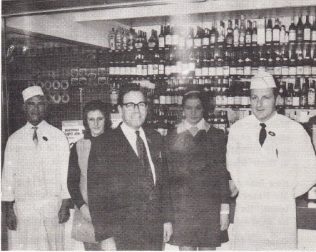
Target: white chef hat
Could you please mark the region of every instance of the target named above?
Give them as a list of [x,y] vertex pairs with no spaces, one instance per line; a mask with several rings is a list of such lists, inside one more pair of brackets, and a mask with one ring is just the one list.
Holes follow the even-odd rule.
[[39,86],[31,86],[27,88],[22,91],[22,94],[24,102],[30,98],[33,98],[31,97],[35,96],[39,95],[44,96],[44,94],[41,87]]
[[265,71],[261,70],[259,70],[258,73],[251,78],[251,82],[250,89],[260,89],[271,88],[275,88],[276,86],[273,76],[269,73]]

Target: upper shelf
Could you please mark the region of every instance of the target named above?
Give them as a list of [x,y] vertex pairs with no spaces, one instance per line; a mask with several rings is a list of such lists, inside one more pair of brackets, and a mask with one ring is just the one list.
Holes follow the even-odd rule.
[[271,9],[303,8],[309,7],[307,12],[315,13],[316,0],[275,0],[271,1],[253,0],[216,0],[194,1],[182,1],[184,0],[175,1],[159,0],[155,5],[145,6],[121,7],[121,8],[93,10],[85,12],[79,12],[75,14],[75,20],[78,22],[99,21],[114,20],[121,22],[134,19],[144,19],[156,17],[155,18],[182,15],[192,15],[204,13],[214,14],[217,13],[233,12],[252,11],[256,12],[264,10],[271,11]]

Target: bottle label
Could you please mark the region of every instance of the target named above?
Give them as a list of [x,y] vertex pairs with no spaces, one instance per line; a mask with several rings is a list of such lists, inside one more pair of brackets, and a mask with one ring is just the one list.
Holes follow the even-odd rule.
[[204,37],[202,40],[202,45],[204,46],[208,46],[210,43],[210,41],[208,37]]
[[223,105],[222,104],[222,96],[218,95],[215,97],[215,102],[217,106]]
[[208,76],[209,74],[209,70],[208,72],[209,68],[207,67],[202,67],[202,75],[204,76]]
[[158,65],[159,64],[154,64],[152,65],[153,67],[153,75],[158,75],[159,74]]
[[170,65],[166,65],[165,68],[165,75],[169,76],[170,74],[171,76],[171,69],[172,71],[171,67],[172,68]]
[[241,97],[239,96],[235,96],[234,99],[234,105],[241,105]]
[[172,38],[170,34],[168,34],[167,36],[166,34],[165,44],[166,46],[170,46],[172,42]]
[[310,65],[307,65],[303,67],[303,74],[306,75],[311,75],[312,73],[312,69]]
[[215,44],[216,40],[215,34],[212,34],[210,37],[210,44]]
[[258,74],[258,67],[252,67],[251,72],[252,70],[252,75],[254,75]]
[[295,42],[296,40],[296,31],[294,30],[290,30],[289,35],[289,41],[291,42]]
[[216,74],[216,68],[214,67],[209,67],[208,72],[209,72],[209,76],[215,76]]
[[280,30],[278,29],[274,29],[273,32],[273,42],[279,42],[280,40]]
[[126,75],[125,67],[119,67],[119,74],[124,76],[125,75]]
[[202,69],[200,68],[195,68],[195,76],[201,76],[202,74]]
[[216,67],[216,75],[219,76],[223,76],[223,67],[219,66],[221,67]]
[[298,97],[294,96],[292,100],[292,106],[298,107],[300,104],[300,97]]
[[232,66],[231,68],[230,66],[230,75],[237,75],[237,68]]
[[114,73],[115,75],[119,75],[120,73],[120,68],[119,67],[115,67]]
[[233,96],[229,96],[227,99],[227,105],[234,105],[234,97]]
[[245,38],[246,44],[251,44],[251,36],[252,38],[251,34],[247,34]]
[[148,64],[148,75],[153,75],[153,64]]
[[316,75],[316,66],[312,66],[312,75]]
[[314,42],[316,42],[316,30],[313,30],[311,34],[311,40]]
[[165,37],[159,37],[159,48],[164,48],[165,46]]
[[278,66],[274,67],[274,75],[282,75],[282,67],[281,66]]
[[194,46],[195,48],[200,47],[201,47],[201,38],[195,38],[194,41]]
[[244,69],[244,75],[251,75],[251,66],[245,66]]
[[165,69],[165,68],[163,64],[159,64],[158,67],[158,71],[159,75],[164,75]]
[[246,106],[248,105],[248,97],[246,96],[242,96],[241,99],[241,105]]
[[230,68],[227,64],[227,66],[223,66],[223,75],[225,76],[229,76],[230,72]]
[[294,66],[290,66],[289,69],[289,75],[296,75],[296,67]]
[[165,103],[166,105],[166,96],[164,95],[160,95],[159,98],[159,103],[164,105]]
[[274,67],[272,66],[268,67],[267,68],[267,72],[273,75],[274,73]]
[[255,44],[257,43],[257,34],[252,34],[252,43]]
[[127,75],[131,75],[131,67],[126,67],[125,70],[125,74]]
[[188,64],[188,68],[190,72],[194,72],[195,70],[195,62],[191,62]]
[[304,71],[304,70],[303,66],[297,66],[296,69],[296,74],[299,75],[303,75]]
[[165,102],[165,104],[169,104],[168,105],[172,104],[171,96],[170,95],[166,95]]
[[293,103],[293,98],[290,96],[289,96],[285,98],[285,104],[286,106],[290,106],[291,107]]
[[266,67],[264,66],[259,66],[258,69],[258,71],[265,71],[266,69]]
[[109,67],[109,75],[114,75],[114,67]]
[[222,104],[223,106],[227,106],[228,102],[228,99],[226,95],[223,95],[222,98]]
[[172,74],[177,73],[177,66],[176,65],[172,65],[171,68],[171,72]]
[[137,65],[136,68],[136,75],[140,75],[138,76],[142,75],[142,65]]
[[244,75],[244,67],[237,67],[237,75]]
[[131,69],[131,75],[133,76],[137,75],[137,67],[133,67],[129,68]]
[[181,74],[182,72],[183,66],[181,62],[177,62],[176,67],[176,73]]
[[310,41],[311,39],[311,29],[309,28],[305,28],[304,31],[304,41]]
[[287,66],[282,66],[281,72],[282,70],[282,75],[287,76],[285,75],[289,75],[289,67]]
[[272,40],[272,33],[271,29],[266,29],[266,39],[265,37],[266,41],[267,42],[271,42]]

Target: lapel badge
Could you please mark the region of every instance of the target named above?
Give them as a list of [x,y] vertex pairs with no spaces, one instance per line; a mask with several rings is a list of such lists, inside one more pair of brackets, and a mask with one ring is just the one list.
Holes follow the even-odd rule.
[[276,136],[276,134],[274,132],[270,131],[267,133],[272,136]]

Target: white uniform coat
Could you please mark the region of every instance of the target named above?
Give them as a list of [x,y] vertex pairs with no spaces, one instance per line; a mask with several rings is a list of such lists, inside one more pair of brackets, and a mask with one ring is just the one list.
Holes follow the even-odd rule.
[[64,238],[64,224],[58,224],[58,212],[60,208],[62,199],[70,198],[67,187],[67,178],[69,154],[69,145],[65,136],[61,131],[47,123],[46,121],[42,121],[38,126],[37,134],[38,136],[38,146],[33,141],[33,136],[34,130],[32,125],[28,123],[9,137],[5,150],[3,174],[2,177],[2,201],[15,201],[14,206],[15,213],[17,217],[17,230],[8,232],[9,246],[9,250],[63,250]]
[[282,115],[276,114],[266,122],[267,137],[262,147],[259,143],[260,122],[252,115],[237,122],[231,127],[227,148],[227,167],[235,184],[240,191],[236,201],[236,207],[234,223],[234,236],[232,242],[233,249],[261,250],[282,249],[297,249],[296,212],[295,198],[309,190],[316,182],[316,163],[315,154],[309,136],[301,125]]

